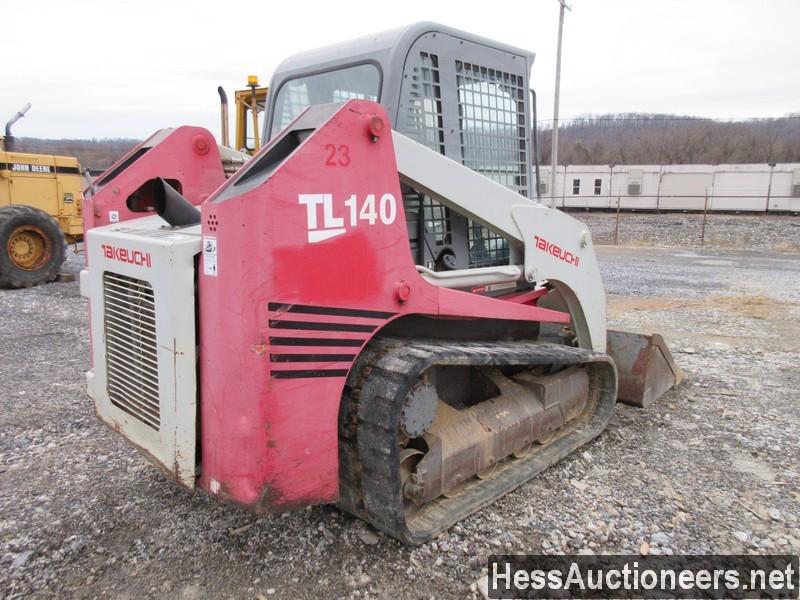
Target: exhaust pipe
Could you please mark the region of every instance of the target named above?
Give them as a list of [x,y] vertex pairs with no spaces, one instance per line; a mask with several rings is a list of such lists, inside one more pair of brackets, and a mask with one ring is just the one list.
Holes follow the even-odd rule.
[[221,143],[223,146],[230,147],[229,138],[229,123],[228,102],[226,93],[222,86],[219,86],[217,90],[220,97],[221,109]]
[[181,227],[198,224],[201,220],[201,213],[199,209],[193,205],[171,186],[161,178],[156,178],[153,193],[154,204],[157,214],[174,227]]
[[14,139],[11,133],[11,129],[16,122],[23,117],[30,109],[32,105],[28,102],[6,123],[5,128],[4,147],[6,151],[13,151],[13,143]]

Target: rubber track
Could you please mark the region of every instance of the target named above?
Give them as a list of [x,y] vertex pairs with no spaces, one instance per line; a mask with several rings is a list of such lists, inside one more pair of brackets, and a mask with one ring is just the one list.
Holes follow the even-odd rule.
[[[523,342],[457,342],[413,341],[378,337],[359,357],[345,387],[340,418],[340,506],[402,542],[413,545],[425,543],[455,523],[516,488],[602,432],[611,417],[616,399],[616,371],[612,360],[607,355],[561,345]],[[584,365],[590,374],[590,396],[584,413],[561,429],[553,441],[538,448],[529,458],[504,460],[490,479],[472,479],[460,494],[453,498],[441,497],[426,504],[410,525],[406,522],[399,468],[400,437],[399,424],[403,401],[410,387],[426,369],[435,364],[488,365],[548,365],[563,366]]]

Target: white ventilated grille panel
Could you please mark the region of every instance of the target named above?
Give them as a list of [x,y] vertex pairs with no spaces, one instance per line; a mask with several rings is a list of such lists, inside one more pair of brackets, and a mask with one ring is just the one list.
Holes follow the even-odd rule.
[[158,432],[160,425],[160,414],[154,291],[150,283],[131,277],[106,271],[103,275],[104,322],[106,349],[107,391],[111,403]]

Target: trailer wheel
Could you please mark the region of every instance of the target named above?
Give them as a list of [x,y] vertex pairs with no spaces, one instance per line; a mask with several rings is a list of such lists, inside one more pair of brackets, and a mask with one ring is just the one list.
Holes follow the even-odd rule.
[[44,211],[30,206],[14,205],[0,208],[0,287],[23,288],[35,286],[55,279],[65,258],[65,238],[56,221]]

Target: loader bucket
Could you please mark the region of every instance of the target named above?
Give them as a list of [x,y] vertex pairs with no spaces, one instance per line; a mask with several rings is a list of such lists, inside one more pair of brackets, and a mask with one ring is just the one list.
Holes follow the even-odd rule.
[[607,352],[615,361],[618,372],[618,401],[645,409],[667,391],[682,382],[685,377],[684,372],[676,365],[663,337],[657,334],[647,335],[629,332],[609,330],[607,336]]

